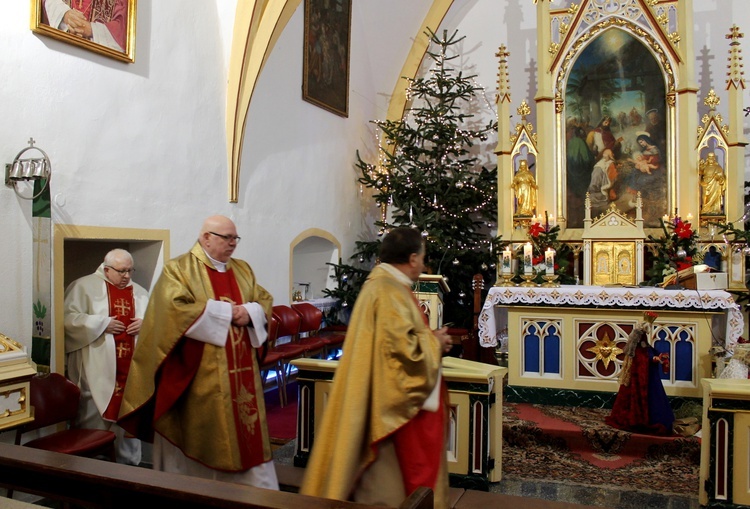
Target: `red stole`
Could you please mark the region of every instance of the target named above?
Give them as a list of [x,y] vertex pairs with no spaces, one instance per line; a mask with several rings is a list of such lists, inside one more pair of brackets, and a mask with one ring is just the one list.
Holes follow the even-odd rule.
[[[445,447],[447,387],[441,377],[440,400],[438,410],[433,412],[421,409],[417,415],[396,431],[392,436],[404,483],[405,491],[408,497],[416,488],[422,486],[428,487],[434,490],[443,458],[446,454]],[[428,318],[412,293],[415,303],[419,307],[425,324],[429,326]]]
[[[113,421],[117,420],[123,396],[124,387],[127,379],[135,344],[135,338],[124,331],[121,333],[114,335],[116,358],[115,387],[107,408],[101,416],[106,420]],[[109,303],[109,316],[123,323],[126,329],[135,317],[135,306],[133,296],[133,286],[128,286],[121,289],[107,282],[106,285]]]
[[[256,374],[255,353],[251,345],[247,327],[239,327],[231,326],[225,348],[232,398],[233,415],[240,451],[242,465],[248,469],[264,462],[264,446],[262,428],[262,412],[259,398],[264,398],[262,387],[256,387]],[[234,304],[244,302],[232,270],[223,273],[209,268],[208,272],[216,299]]]

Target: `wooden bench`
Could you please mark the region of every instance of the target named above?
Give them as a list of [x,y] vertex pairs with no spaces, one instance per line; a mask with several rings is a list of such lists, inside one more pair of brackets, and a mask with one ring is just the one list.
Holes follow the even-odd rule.
[[[178,507],[185,509],[211,507],[245,509],[282,509],[303,507],[307,509],[375,509],[375,506],[311,497],[285,491],[274,491],[186,476],[30,448],[0,443],[0,486],[57,500],[93,508]],[[429,489],[421,488],[401,504],[400,509],[433,509],[433,493]]]

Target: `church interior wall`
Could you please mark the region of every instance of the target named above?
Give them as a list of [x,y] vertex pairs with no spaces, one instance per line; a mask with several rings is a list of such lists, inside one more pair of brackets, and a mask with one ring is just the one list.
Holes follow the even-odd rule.
[[[406,56],[432,0],[353,2],[348,119],[340,117],[302,100],[303,1],[276,44],[260,76],[249,109],[243,147],[238,203],[229,203],[225,127],[227,71],[236,2],[193,0],[138,1],[135,62],[129,65],[32,32],[29,28],[29,2],[8,2],[0,19],[0,74],[4,77],[0,92],[0,150],[6,164],[33,139],[52,159],[52,220],[54,224],[170,230],[171,257],[187,251],[195,241],[202,219],[217,212],[234,218],[242,240],[235,254],[251,263],[260,280],[281,304],[288,302],[290,285],[289,246],[299,233],[311,228],[323,229],[341,242],[341,259],[348,260],[356,240],[372,237],[378,212],[359,187],[354,164],[356,150],[372,161],[377,149],[372,119],[383,119]],[[513,112],[524,98],[531,105],[535,96],[536,8],[531,0],[475,0],[452,5],[439,28],[465,36],[460,62],[475,74],[477,83],[486,88],[488,105],[480,114],[493,116],[499,45],[508,45]],[[0,331],[28,344],[32,325],[32,221],[30,204],[4,185],[0,190],[0,234],[4,240],[0,256]],[[724,85],[728,42],[723,38],[732,24],[750,19],[750,4],[744,0],[695,0],[695,38],[696,72],[700,98],[713,86],[726,105]],[[493,165],[492,141],[486,160]]]

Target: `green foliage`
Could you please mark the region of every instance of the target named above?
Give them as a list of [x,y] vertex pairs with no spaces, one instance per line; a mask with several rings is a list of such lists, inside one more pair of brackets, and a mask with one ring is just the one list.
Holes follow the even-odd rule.
[[34,315],[37,318],[43,318],[46,316],[47,312],[47,307],[42,304],[40,300],[36,300],[38,301],[32,305],[33,309]]
[[[575,284],[575,278],[568,274],[569,261],[572,250],[569,245],[558,240],[558,236],[560,232],[560,227],[556,225],[550,225],[546,218],[544,226],[538,222],[530,223],[527,231],[529,240],[532,246],[532,263],[536,275],[533,281],[539,284],[545,283],[544,276],[546,272],[545,259],[545,253],[549,247],[555,252],[555,273],[559,278],[557,282],[561,284]],[[523,244],[515,250],[514,256],[517,260],[517,264],[514,278],[514,282],[521,282],[524,268],[523,255]]]
[[[363,160],[357,151],[355,165],[360,175],[359,182],[372,191],[374,199],[383,213],[380,221],[374,222],[381,236],[393,227],[408,226],[420,229],[426,240],[426,262],[431,273],[444,275],[451,290],[445,297],[444,320],[468,326],[472,316],[472,277],[480,271],[487,280],[494,281],[495,262],[492,253],[498,253],[499,239],[492,235],[497,215],[497,169],[481,166],[479,143],[487,141],[498,130],[496,121],[481,126],[473,117],[478,110],[477,97],[482,90],[472,78],[452,68],[450,62],[460,56],[452,53],[452,47],[464,39],[444,33],[442,39],[430,31],[431,49],[426,53],[433,61],[433,66],[424,78],[410,79],[408,93],[412,102],[401,120],[372,121],[380,128],[384,145],[380,145],[377,165]],[[346,298],[348,306],[352,304],[361,284],[363,267],[373,267],[380,242],[379,238],[370,241],[357,242],[357,251],[352,257],[359,265],[337,265],[337,281],[347,287],[329,294]]]
[[698,251],[697,244],[699,238],[697,230],[693,229],[691,223],[682,221],[680,217],[676,217],[666,222],[661,220],[662,235],[658,239],[649,234],[648,239],[653,243],[657,251],[651,268],[647,273],[649,285],[659,285],[668,277],[701,261],[697,256]]

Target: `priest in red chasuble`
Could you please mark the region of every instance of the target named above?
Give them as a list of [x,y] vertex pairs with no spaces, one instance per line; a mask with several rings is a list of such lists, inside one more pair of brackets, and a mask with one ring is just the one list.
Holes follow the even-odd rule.
[[254,273],[246,262],[231,257],[239,241],[234,223],[225,216],[211,216],[204,223],[197,242],[189,252],[168,262],[154,288],[145,316],[138,347],[135,352],[120,414],[120,425],[143,440],[153,441],[154,469],[278,490],[267,427],[262,384],[255,352],[267,338],[266,325],[271,313],[272,297],[256,280]]
[[79,278],[69,285],[65,292],[64,309],[65,344],[67,376],[81,388],[81,398],[78,416],[74,425],[83,428],[111,430],[116,433],[116,458],[119,463],[138,465],[141,460],[141,442],[134,438],[128,438],[122,429],[116,423],[134,349],[148,301],[148,294],[146,290],[131,280],[134,262],[130,253],[121,249],[114,249],[107,254],[95,273]]
[[380,252],[380,264],[371,272],[356,301],[321,426],[316,430],[315,439],[301,490],[303,494],[342,500],[353,500],[361,503],[397,506],[418,487],[424,486],[435,490],[435,508],[447,508],[448,479],[446,460],[447,391],[440,372],[442,354],[450,349],[451,341],[446,328],[431,331],[410,287],[423,271],[425,250],[420,232],[411,228],[396,228],[383,239]]

